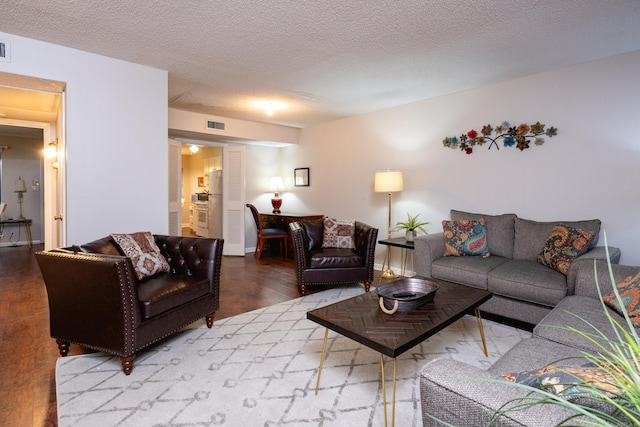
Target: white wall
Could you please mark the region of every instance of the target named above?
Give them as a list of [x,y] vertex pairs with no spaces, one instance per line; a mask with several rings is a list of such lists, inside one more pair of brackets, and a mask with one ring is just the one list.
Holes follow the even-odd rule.
[[[431,232],[441,231],[440,221],[447,218],[451,208],[491,214],[513,212],[524,218],[547,221],[600,218],[610,246],[620,247],[622,251],[621,263],[640,265],[640,224],[638,217],[640,146],[637,129],[640,112],[639,99],[640,51],[551,72],[545,73],[304,129],[298,145],[281,149],[281,169],[289,175],[297,167],[311,167],[311,188],[296,188],[284,194],[286,210],[319,213],[344,218],[356,218],[378,227],[384,237],[387,224],[387,195],[373,192],[373,173],[389,168],[403,171],[406,190],[394,195],[393,222],[403,219],[409,211],[432,223],[426,228]],[[442,138],[477,130],[489,123],[494,126],[505,120],[514,124],[539,122],[558,128],[558,134],[543,145],[520,151],[515,148],[490,149],[476,148],[471,156],[443,147]],[[378,247],[378,262],[382,261],[383,249]]]
[[71,244],[82,243],[111,233],[147,230],[157,233],[166,233],[168,229],[168,194],[167,101],[168,95],[166,71],[117,60],[26,38],[0,33],[0,38],[11,42],[11,63],[0,62],[0,72],[4,72],[66,82],[66,86],[67,242]]

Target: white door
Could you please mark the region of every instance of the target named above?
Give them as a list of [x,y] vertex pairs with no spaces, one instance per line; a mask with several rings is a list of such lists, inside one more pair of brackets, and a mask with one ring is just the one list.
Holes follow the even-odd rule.
[[169,223],[168,225],[169,235],[178,236],[182,236],[181,205],[181,190],[182,186],[181,177],[181,143],[177,141],[168,139],[168,154],[169,180],[168,187],[169,191],[168,200],[168,217]]
[[240,146],[225,146],[223,149],[223,177],[222,181],[223,185],[223,233],[224,243],[223,254],[228,255],[245,256],[245,228],[244,223],[246,206],[245,208],[244,147]]
[[44,164],[45,171],[44,176],[45,195],[44,206],[44,230],[45,242],[44,249],[49,250],[55,248],[67,246],[66,237],[66,146],[65,109],[66,97],[65,92],[61,92],[57,118],[55,125],[55,132],[49,127],[49,137],[43,140],[46,149],[50,141],[56,141],[57,155],[53,158],[45,159]]

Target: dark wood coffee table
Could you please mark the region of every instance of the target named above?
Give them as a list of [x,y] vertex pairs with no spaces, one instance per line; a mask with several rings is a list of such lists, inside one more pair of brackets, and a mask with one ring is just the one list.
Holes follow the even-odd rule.
[[392,418],[392,425],[394,425],[395,417],[396,357],[428,338],[467,314],[475,313],[477,319],[485,356],[487,352],[480,314],[478,307],[492,297],[489,291],[438,280],[432,280],[440,286],[433,300],[408,313],[397,312],[392,315],[384,314],[379,306],[379,298],[374,289],[367,293],[333,304],[307,312],[307,318],[326,327],[316,387],[316,395],[318,391],[329,329],[347,337],[380,353],[385,425],[387,425],[385,378],[383,354],[394,359]]

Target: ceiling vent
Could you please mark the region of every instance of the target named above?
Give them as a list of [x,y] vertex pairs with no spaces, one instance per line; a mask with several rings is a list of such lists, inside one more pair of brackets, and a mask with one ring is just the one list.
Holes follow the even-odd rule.
[[212,121],[207,121],[207,128],[211,129],[224,130],[225,130],[225,123]]

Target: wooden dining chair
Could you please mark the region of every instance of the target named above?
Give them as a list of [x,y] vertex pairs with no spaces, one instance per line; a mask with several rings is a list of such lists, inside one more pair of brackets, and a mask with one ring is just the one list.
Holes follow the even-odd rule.
[[[280,246],[281,253],[286,256],[288,252],[288,233],[286,229],[274,228],[263,228],[258,210],[253,204],[245,204],[250,209],[256,225],[257,233],[257,239],[256,250],[254,254],[260,260],[263,249],[265,240],[272,239],[281,239]],[[283,250],[283,244],[284,242],[284,252]]]

